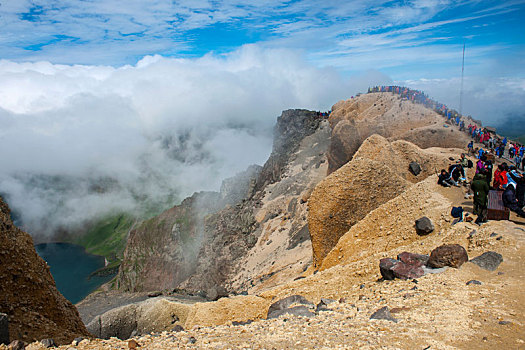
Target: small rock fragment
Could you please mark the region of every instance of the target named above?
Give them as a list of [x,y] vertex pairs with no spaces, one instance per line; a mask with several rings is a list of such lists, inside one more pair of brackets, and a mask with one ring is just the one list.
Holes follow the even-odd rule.
[[39,341],[43,346],[47,348],[54,347],[56,346],[54,340],[49,338]]
[[136,340],[132,339],[131,338],[128,342],[128,348],[131,349],[135,349],[140,346]]
[[379,309],[373,313],[370,317],[370,319],[375,319],[386,320],[391,321],[396,323],[399,321],[393,317],[390,312],[387,306],[383,307],[384,308]]
[[174,332],[179,332],[184,331],[184,328],[180,325],[175,325],[172,329],[171,331]]
[[280,300],[274,303],[269,307],[267,315],[268,319],[273,312],[283,310],[288,308],[292,305],[295,304],[299,304],[311,306],[313,307],[315,305],[302,296],[298,295],[294,295],[287,297]]
[[482,282],[481,282],[477,280],[471,280],[467,282],[466,281],[466,285],[473,285],[471,284],[478,285],[482,285]]
[[147,296],[151,298],[161,296],[163,293],[160,291],[154,291],[156,292],[152,292],[147,295]]
[[505,320],[497,322],[501,325],[507,325],[512,323],[510,321],[506,321]]
[[192,344],[195,344],[197,341],[197,339],[192,336],[192,337],[189,338],[189,342]]
[[11,350],[23,350],[25,349],[25,345],[22,341],[18,340],[14,340],[8,345],[8,349]]

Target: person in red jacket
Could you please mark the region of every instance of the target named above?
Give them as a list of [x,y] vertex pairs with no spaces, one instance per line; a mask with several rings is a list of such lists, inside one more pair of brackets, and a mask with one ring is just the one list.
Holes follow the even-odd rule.
[[500,164],[497,169],[494,173],[494,175],[493,188],[497,190],[502,190],[506,187],[507,183],[507,173],[504,165]]

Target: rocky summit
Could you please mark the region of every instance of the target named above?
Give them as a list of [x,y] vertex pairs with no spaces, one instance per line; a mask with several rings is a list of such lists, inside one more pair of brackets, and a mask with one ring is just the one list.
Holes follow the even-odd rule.
[[[522,266],[525,253],[525,221],[512,213],[509,220],[491,220],[479,226],[468,219],[473,210],[469,186],[443,187],[437,184],[437,171],[454,163],[465,150],[469,137],[435,111],[388,92],[366,94],[335,104],[329,117],[307,110],[286,110],[277,120],[272,154],[264,166],[253,166],[233,178],[225,180],[220,192],[202,192],[185,199],[182,203],[134,227],[129,234],[123,262],[115,281],[77,305],[93,337],[75,340],[61,349],[214,349],[249,348],[253,349],[340,348],[363,349],[521,349],[525,343],[525,315]],[[451,207],[463,207],[465,220],[452,217]],[[29,344],[30,349],[43,349],[43,342]],[[468,168],[465,177],[472,179],[476,169]]]

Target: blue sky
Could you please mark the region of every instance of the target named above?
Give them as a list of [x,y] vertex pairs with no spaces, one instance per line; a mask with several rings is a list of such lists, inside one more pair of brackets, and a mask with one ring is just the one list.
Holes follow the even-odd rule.
[[333,66],[346,75],[373,69],[380,70],[395,80],[427,78],[448,78],[457,75],[463,41],[467,46],[467,65],[469,74],[523,77],[525,73],[521,66],[525,59],[525,1],[486,1],[420,0],[407,1],[361,0],[352,1],[282,0],[257,1],[183,0],[116,1],[100,0],[0,0],[0,58],[17,61],[31,61],[44,60],[54,63],[120,66],[124,64],[134,64],[144,56],[156,54],[169,57],[198,57],[210,52],[218,54],[230,52],[245,44],[255,44],[270,48],[300,49],[310,62],[318,66]]

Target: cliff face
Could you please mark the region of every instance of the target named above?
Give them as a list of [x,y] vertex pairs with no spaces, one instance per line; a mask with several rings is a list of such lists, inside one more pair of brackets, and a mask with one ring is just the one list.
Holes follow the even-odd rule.
[[[272,154],[263,167],[253,167],[233,178],[224,181],[220,193],[198,193],[160,215],[142,223],[139,227],[131,231],[118,276],[118,289],[128,291],[140,291],[181,288],[196,291],[225,286],[230,290],[246,289],[267,279],[254,276],[269,274],[258,271],[252,271],[254,283],[245,284],[233,282],[240,268],[239,264],[269,228],[267,222],[274,219],[283,220],[290,201],[289,197],[279,199],[279,205],[271,204],[263,214],[260,209],[268,205],[267,190],[271,185],[280,182],[284,176],[290,176],[288,169],[300,147],[303,140],[317,131],[320,123],[315,112],[303,110],[290,110],[284,112],[277,120]],[[274,194],[288,190],[293,186],[298,197],[309,185],[312,189],[326,171],[320,165],[328,144],[329,134],[323,136],[323,147],[305,146],[312,149],[299,157],[304,161],[310,161],[315,172],[321,174],[312,184],[309,176],[296,177],[284,187],[276,190]],[[308,239],[305,215],[299,215],[301,222],[281,230],[290,234],[284,239],[295,240],[291,245],[295,247]],[[297,259],[303,259],[308,253],[308,247]],[[309,168],[302,169],[298,172],[312,172]],[[326,125],[324,133],[330,128]]]
[[336,170],[352,159],[352,157],[365,139],[374,134],[380,135],[390,140],[404,139],[422,148],[434,147],[455,148],[463,148],[468,144],[469,140],[467,136],[453,127],[444,128],[443,125],[445,120],[435,112],[421,105],[410,102],[390,93],[370,93],[344,101],[340,101],[333,106],[330,121],[332,129],[332,142],[328,156],[330,173]]
[[10,215],[10,210],[0,196],[0,312],[8,314],[10,338],[30,342],[47,338],[52,338],[59,344],[69,343],[76,337],[89,335],[75,307],[59,293],[46,263],[37,255],[30,236],[13,225]]

